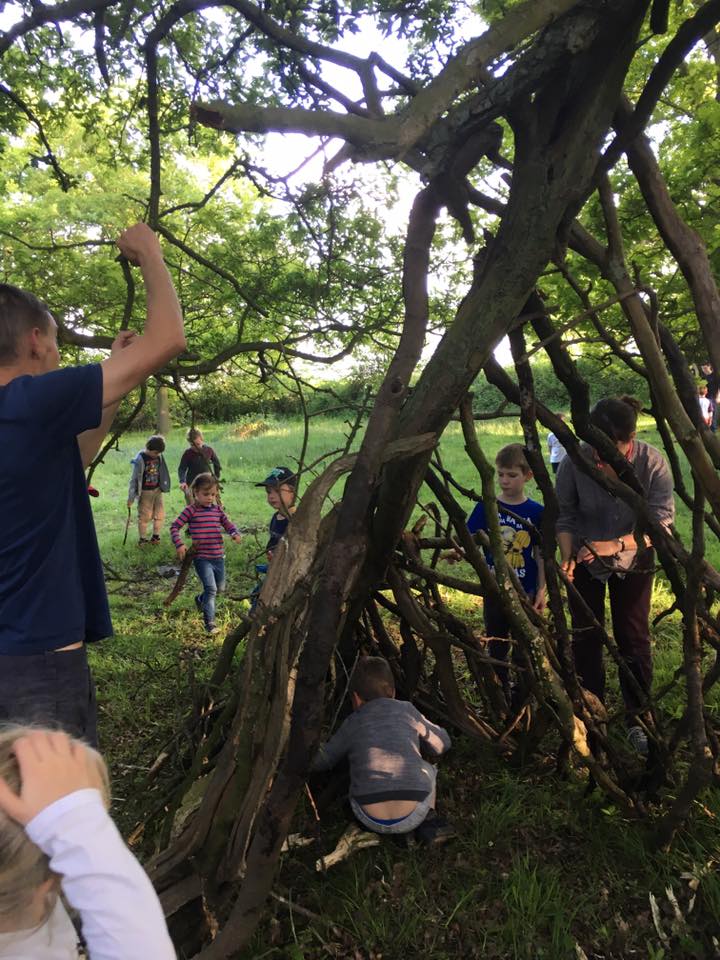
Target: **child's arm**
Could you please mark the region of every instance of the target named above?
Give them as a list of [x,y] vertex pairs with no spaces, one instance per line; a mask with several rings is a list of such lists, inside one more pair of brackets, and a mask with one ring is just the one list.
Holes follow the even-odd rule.
[[311,772],[319,772],[332,769],[348,751],[350,744],[347,727],[348,721],[353,717],[348,717],[329,741],[321,744],[311,766]]
[[418,732],[423,750],[434,756],[439,756],[446,752],[451,746],[451,740],[446,730],[440,726],[433,723],[418,711],[419,724],[418,725]]
[[227,516],[224,510],[220,510],[220,521],[223,527],[235,542],[240,543],[242,538],[237,528]]
[[170,535],[177,552],[178,558],[182,561],[187,551],[187,549],[181,538],[180,533],[181,528],[189,521],[192,515],[192,510],[191,506],[187,506],[170,526]]
[[140,454],[137,459],[133,464],[133,470],[129,484],[127,504],[130,508],[134,502],[139,496],[142,480],[143,465],[143,460]]
[[126,846],[104,807],[99,789],[101,781],[95,760],[84,746],[61,732],[36,731],[18,739],[14,749],[21,772],[21,790],[18,796],[0,780],[0,806],[11,817],[24,825],[29,838],[49,857],[51,869],[60,876],[63,891],[69,902],[80,914],[90,960],[136,960],[140,957],[151,957],[155,960],[175,960],[176,955],[169,937],[160,903],[146,874]]
[[[487,524],[484,506],[481,500],[476,505],[468,518],[466,525],[469,533],[473,535],[480,531],[487,532]],[[441,559],[451,563],[459,562],[465,558],[464,550],[455,548],[441,555]]]
[[178,468],[179,487],[183,490],[187,489],[187,476],[189,468],[189,462],[188,451],[185,451],[181,457]]
[[79,912],[89,957],[93,960],[136,960],[140,957],[151,957],[155,960],[175,960],[176,956],[157,895],[143,869],[125,845],[117,829],[104,808],[97,790],[79,790],[56,802],[27,825],[29,838],[50,858],[50,868],[60,876],[63,891],[70,905]]

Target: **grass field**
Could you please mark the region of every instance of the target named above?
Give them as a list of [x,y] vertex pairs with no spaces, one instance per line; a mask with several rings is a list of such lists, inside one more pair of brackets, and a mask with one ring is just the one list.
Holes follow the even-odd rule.
[[[323,877],[312,870],[317,850],[286,856],[273,900],[249,957],[298,958],[496,958],[500,959],[700,958],[720,956],[711,938],[720,935],[720,882],[718,876],[720,796],[712,790],[696,806],[693,820],[668,853],[653,850],[650,823],[629,823],[599,795],[584,796],[585,783],[558,780],[551,756],[516,770],[459,738],[441,768],[438,792],[445,812],[459,827],[458,840],[437,851],[398,848],[390,843],[358,854]],[[123,547],[130,462],[147,437],[133,434],[123,437],[118,451],[111,451],[93,479],[102,496],[92,503],[103,557],[107,564],[116,637],[97,646],[91,654],[99,691],[101,740],[114,774],[114,814],[143,853],[150,847],[139,826],[162,800],[163,781],[147,777],[154,759],[174,743],[195,687],[211,668],[221,637],[205,637],[193,604],[190,584],[169,610],[161,605],[173,582],[158,575],[158,567],[175,559],[167,532],[160,547],[138,549],[134,524]],[[237,426],[211,426],[204,434],[223,462],[224,503],[231,518],[246,532],[241,546],[228,542],[228,598],[220,604],[218,622],[228,627],[247,606],[243,598],[254,585],[253,563],[263,555],[269,511],[262,490],[254,487],[277,464],[293,465],[303,443],[299,422],[249,421]],[[678,619],[665,618],[654,634],[657,685],[671,678],[680,663]],[[478,481],[463,451],[459,426],[453,424],[442,439],[443,461],[462,485],[478,488]],[[346,428],[339,419],[313,419],[306,462],[344,445]],[[522,438],[513,420],[478,425],[483,445],[490,457],[503,444]],[[166,456],[175,485],[166,499],[168,522],[185,504],[174,473],[184,445],[182,430],[170,435]],[[323,849],[331,849],[344,823],[339,806],[318,827]],[[655,612],[670,606],[669,592],[659,577],[653,599]],[[663,706],[670,715],[679,711],[681,699],[672,693]],[[679,511],[678,528],[687,536],[689,520],[685,509]],[[641,438],[658,443],[649,423],[642,423]],[[651,896],[655,898],[663,939],[652,918]],[[311,824],[310,810],[300,810],[298,828]],[[466,601],[468,615],[480,618],[478,604]],[[681,924],[667,892],[670,887],[677,898]],[[711,545],[707,559],[719,561],[717,544]]]

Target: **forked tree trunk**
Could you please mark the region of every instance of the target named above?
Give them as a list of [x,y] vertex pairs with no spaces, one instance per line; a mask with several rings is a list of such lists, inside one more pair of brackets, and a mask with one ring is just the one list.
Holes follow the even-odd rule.
[[[510,200],[498,234],[486,248],[470,291],[410,397],[406,400],[409,380],[421,351],[427,319],[427,271],[435,218],[444,196],[443,183],[431,184],[416,200],[407,236],[404,273],[405,323],[400,345],[383,384],[342,500],[324,538],[317,535],[321,497],[309,490],[291,526],[290,551],[274,564],[262,594],[267,607],[267,623],[254,626],[245,656],[237,714],[199,808],[179,838],[155,860],[151,871],[170,914],[201,894],[220,925],[216,938],[197,955],[204,960],[232,957],[251,937],[273,880],[277,859],[321,733],[324,708],[324,682],[340,632],[349,633],[382,577],[416,497],[429,457],[429,444],[420,435],[439,437],[472,381],[523,306],[541,271],[554,254],[563,227],[580,207],[593,177],[598,147],[615,112],[647,2],[643,0],[609,0],[597,10],[584,9],[567,22],[573,28],[583,17],[583,45],[530,97],[520,96],[511,111],[515,140],[515,161]],[[404,438],[404,456],[394,462],[386,455],[393,438]],[[196,948],[190,937],[182,946]]]

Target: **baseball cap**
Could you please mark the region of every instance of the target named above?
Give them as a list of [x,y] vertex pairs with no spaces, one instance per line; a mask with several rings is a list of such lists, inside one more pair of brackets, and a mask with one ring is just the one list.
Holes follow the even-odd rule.
[[279,486],[285,483],[295,488],[297,481],[296,474],[286,466],[280,466],[273,468],[264,481],[255,484],[256,487]]

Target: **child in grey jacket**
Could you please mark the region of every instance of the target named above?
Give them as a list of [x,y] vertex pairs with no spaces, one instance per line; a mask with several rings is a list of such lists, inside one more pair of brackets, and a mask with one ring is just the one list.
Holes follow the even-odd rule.
[[[170,488],[170,475],[163,456],[165,441],[162,436],[156,435],[149,438],[145,450],[139,452],[133,460],[133,469],[129,486],[127,505],[130,511],[135,500],[138,499],[138,523],[139,545],[159,545],[161,531],[165,515],[163,496]],[[149,521],[153,526],[153,533],[149,542],[146,536]]]

